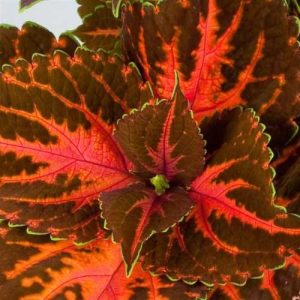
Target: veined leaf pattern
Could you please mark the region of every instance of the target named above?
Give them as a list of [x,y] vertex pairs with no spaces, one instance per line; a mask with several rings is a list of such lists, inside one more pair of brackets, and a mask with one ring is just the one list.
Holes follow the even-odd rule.
[[[97,52],[80,49],[70,35],[64,34],[57,41],[52,33],[34,23],[27,22],[20,30],[12,26],[0,25],[0,65],[4,66],[0,78],[0,161],[0,217],[7,220],[9,227],[27,226],[27,233],[38,235],[50,234],[53,240],[67,239],[71,240],[49,243],[48,237],[24,235],[24,228],[12,229],[0,224],[0,291],[3,296],[27,299],[85,298],[90,299],[204,299],[208,289],[199,283],[189,286],[180,281],[172,282],[164,277],[155,277],[143,271],[138,261],[140,257],[144,269],[192,284],[199,280],[215,287],[209,294],[209,299],[279,300],[299,296],[299,253],[294,250],[300,247],[299,150],[300,83],[299,78],[300,55],[299,46],[299,6],[297,1],[265,0],[164,0],[160,1],[110,0],[77,0],[83,23],[72,33],[82,40],[85,46]],[[254,108],[272,136],[272,141],[252,109],[225,110],[239,105]],[[204,163],[204,142],[193,119],[198,122],[208,142],[205,168]],[[109,235],[107,229],[112,230],[114,240],[121,243],[122,254],[118,246],[101,238]],[[39,0],[20,0],[21,10],[35,4]],[[121,42],[128,65],[119,56],[107,54],[120,52]],[[113,137],[114,123],[123,116]],[[273,156],[268,144],[276,151],[276,159],[270,164]],[[155,103],[154,97],[172,99]],[[90,242],[86,247],[75,247],[74,242],[81,245]],[[100,193],[101,209],[96,199]],[[152,83],[154,94],[148,84],[147,79]],[[275,198],[273,179],[277,194]]]
[[77,27],[72,33],[82,41],[87,48],[95,50],[102,49],[109,51],[115,50],[116,51],[120,49],[121,37],[121,30],[122,24],[120,18],[116,18],[113,14],[113,5],[111,1],[99,0],[76,0],[80,6],[78,11],[83,20],[83,24]]
[[263,133],[265,127],[259,123],[259,118],[249,109],[243,111],[238,108],[231,112],[231,121],[223,131],[223,141],[219,148],[209,159],[204,171],[192,184],[189,194],[196,204],[192,212],[184,221],[173,228],[167,233],[155,235],[144,244],[142,255],[144,266],[149,270],[160,273],[166,273],[175,278],[183,278],[190,281],[201,280],[210,284],[217,283],[234,282],[243,285],[249,277],[260,276],[265,268],[276,268],[284,263],[284,257],[290,249],[300,247],[300,219],[293,215],[288,215],[283,208],[274,206],[274,189],[272,183],[274,173],[269,163],[272,156],[268,148],[269,136]]
[[58,50],[52,57],[35,54],[31,64],[24,60],[18,60],[15,66],[5,66],[0,78],[0,121],[2,125],[0,131],[0,162],[1,166],[0,183],[0,217],[9,220],[11,226],[27,225],[29,232],[42,233],[50,233],[53,238],[70,238],[77,243],[87,242],[104,233],[101,227],[100,212],[97,199],[100,192],[123,187],[134,181],[128,171],[126,161],[112,137],[112,123],[133,106],[138,106],[147,101],[151,94],[147,86],[142,83],[138,73],[133,66],[123,67],[122,61],[116,56],[109,56],[102,52],[95,53],[79,48],[73,58]]
[[[293,119],[300,115],[299,92],[299,78],[300,54],[297,39],[300,27],[297,17],[287,18],[287,7],[282,0],[220,0],[162,0],[155,5],[148,2],[128,4],[124,12],[123,34],[125,51],[129,60],[133,60],[142,68],[144,77],[152,82],[157,96],[168,99],[172,92],[176,81],[174,70],[179,70],[180,86],[185,96],[190,102],[196,119],[200,121],[205,117],[227,108],[243,105],[253,108],[262,118],[263,123],[268,126],[268,133],[272,135],[272,147],[285,143],[295,133],[296,127]],[[286,132],[283,136],[279,132],[283,127]]]
[[145,178],[149,178],[162,173],[168,181],[178,185],[188,185],[202,171],[204,163],[204,141],[190,110],[187,102],[179,88],[175,88],[171,101],[160,101],[155,105],[146,105],[141,111],[137,111],[127,116],[118,122],[115,137],[126,155],[133,163],[132,173],[133,172]]
[[181,188],[175,188],[171,189],[164,194],[159,196],[155,193],[153,189],[147,187],[142,184],[136,184],[129,187],[102,194],[100,198],[102,204],[103,216],[106,221],[107,228],[112,230],[114,240],[122,245],[123,256],[127,266],[126,270],[127,274],[131,274],[135,264],[139,257],[143,242],[155,233],[164,231],[181,220],[190,210],[192,206],[192,202],[187,195],[186,191]]
[[96,240],[84,247],[76,247],[69,241],[49,242],[47,237],[26,235],[22,228],[9,229],[2,225],[0,229],[0,260],[1,264],[0,287],[1,296],[5,299],[21,299],[25,300],[40,299],[76,299],[103,300],[114,299],[119,300],[134,299],[153,300],[157,299],[184,300],[193,300],[200,297],[204,298],[207,292],[207,288],[200,284],[193,286],[188,286],[181,282],[171,282],[167,278],[153,277],[148,273],[142,271],[141,266],[137,265],[130,278],[126,278],[123,262],[119,246],[109,241]]

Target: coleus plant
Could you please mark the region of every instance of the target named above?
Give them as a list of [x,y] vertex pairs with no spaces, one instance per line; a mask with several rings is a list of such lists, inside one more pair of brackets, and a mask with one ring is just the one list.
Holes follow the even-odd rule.
[[[300,136],[298,129],[300,110],[300,80],[299,21],[297,17],[297,1],[265,0],[194,0],[130,1],[78,0],[82,25],[56,39],[49,31],[34,23],[27,23],[20,29],[6,25],[0,27],[0,156],[0,216],[3,220],[0,228],[1,294],[5,299],[273,299],[291,299],[300,295]],[[39,1],[20,1],[23,9]]]

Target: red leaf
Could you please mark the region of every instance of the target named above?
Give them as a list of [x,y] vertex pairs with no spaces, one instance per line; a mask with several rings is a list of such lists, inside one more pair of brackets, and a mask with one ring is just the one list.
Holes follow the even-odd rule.
[[123,187],[132,182],[125,160],[112,136],[112,128],[103,121],[112,122],[124,113],[122,109],[127,110],[132,105],[137,106],[147,100],[148,89],[139,89],[141,82],[136,70],[128,66],[125,73],[122,62],[117,56],[109,56],[101,52],[95,53],[80,49],[73,59],[62,52],[58,52],[51,58],[40,55],[34,56],[32,65],[24,60],[19,60],[15,67],[6,66],[0,78],[0,144],[1,148],[0,157],[1,171],[0,194],[0,217],[10,220],[11,225],[27,225],[30,232],[49,233],[55,238],[70,238],[79,243],[90,241],[103,231],[100,225],[100,214],[97,199],[100,192]]
[[200,284],[193,286],[188,286],[181,282],[171,282],[165,278],[153,277],[141,269],[140,265],[137,265],[130,278],[126,278],[124,267],[119,247],[109,241],[97,240],[84,247],[77,248],[69,241],[54,243],[49,243],[47,237],[28,236],[20,229],[8,229],[2,226],[0,244],[0,291],[2,299],[76,299],[103,300],[114,299],[118,300],[135,299],[152,300],[157,299],[184,300],[195,299],[206,294],[207,288]]
[[179,71],[180,86],[185,96],[189,100],[196,119],[200,120],[226,108],[232,108],[238,105],[245,105],[255,109],[262,118],[272,136],[272,144],[277,145],[283,142],[278,130],[284,126],[289,134],[288,139],[296,130],[292,119],[300,115],[299,94],[299,78],[300,54],[297,40],[299,29],[297,18],[293,17],[287,18],[287,8],[281,0],[256,0],[250,1],[244,0],[204,1],[190,0],[186,1],[176,0],[163,0],[154,4],[135,2],[132,6],[128,4],[124,12],[124,41],[125,49],[129,61],[134,61],[142,67],[145,78],[152,82],[158,97],[169,99],[175,85],[175,79],[174,70]]

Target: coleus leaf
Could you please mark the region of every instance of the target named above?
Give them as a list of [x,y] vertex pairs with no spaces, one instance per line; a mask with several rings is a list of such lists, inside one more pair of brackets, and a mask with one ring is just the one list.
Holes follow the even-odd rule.
[[268,163],[272,156],[267,146],[270,137],[263,133],[264,127],[259,121],[252,110],[248,109],[243,111],[239,107],[231,112],[231,122],[223,130],[222,143],[217,151],[209,158],[205,170],[192,184],[189,195],[195,201],[195,206],[189,216],[181,223],[165,233],[157,234],[145,242],[142,252],[142,258],[144,267],[154,272],[167,274],[175,278],[181,278],[192,281],[201,280],[210,284],[215,283],[234,282],[240,284],[244,283],[249,277],[260,276],[264,269],[277,267],[284,262],[284,257],[289,249],[296,248],[300,246],[300,219],[292,215],[286,214],[282,208],[274,206],[273,200],[274,192],[272,181],[274,174]]
[[93,13],[96,7],[100,6],[106,3],[108,3],[111,5],[111,9],[113,6],[115,9],[119,7],[121,3],[120,2],[122,1],[116,0],[76,0],[79,5],[78,12],[81,18],[83,18],[88,15]]
[[208,299],[211,300],[260,300],[264,299],[269,300],[296,299],[300,297],[300,259],[299,255],[295,255],[288,258],[284,267],[278,270],[266,270],[262,278],[258,279],[249,279],[245,285],[240,287],[228,284],[224,286],[220,286],[211,293]]
[[20,0],[20,10],[26,9],[38,3],[39,2],[44,1],[42,0]]
[[[300,170],[300,163],[299,159],[300,151],[300,130],[298,132],[291,142],[286,145],[282,145],[275,154],[275,158],[272,162],[272,167],[276,170],[276,175],[274,179],[275,190],[277,191],[275,200],[276,204],[284,206],[289,213],[300,214],[300,184],[299,180]],[[204,136],[207,143],[206,146],[207,153],[206,158],[209,159],[222,144],[222,138],[227,127],[231,120],[231,114],[228,110],[221,113],[217,113],[212,117],[204,119],[201,124],[201,131]],[[282,128],[281,133],[285,134],[285,128]]]
[[[83,24],[77,27],[72,33],[77,37],[90,49],[96,50],[101,48],[109,51],[113,51],[121,54],[122,52],[121,47],[122,33],[122,21],[119,15],[122,0],[76,0],[79,5],[78,12],[83,20]],[[150,2],[155,4],[156,0]],[[126,0],[130,2],[135,0]]]
[[[141,182],[119,190],[102,193],[100,197],[103,211],[103,216],[107,223],[107,227],[112,230],[114,239],[121,243],[124,258],[127,265],[127,273],[130,273],[139,255],[143,242],[155,233],[164,231],[182,219],[191,209],[192,203],[183,187],[188,184],[201,172],[204,162],[204,143],[197,127],[188,108],[188,104],[179,89],[175,90],[172,101],[163,101],[153,105],[147,105],[141,110],[124,117],[118,122],[115,136],[127,157],[133,162],[133,172],[141,176]],[[156,191],[150,187],[150,181],[157,187]],[[161,180],[166,182],[158,182]]]
[[300,27],[297,17],[287,18],[287,8],[282,0],[255,0],[251,1],[243,0],[206,1],[190,0],[186,1],[176,0],[162,0],[155,5],[147,2],[128,4],[123,13],[123,38],[126,55],[129,61],[135,61],[143,70],[144,77],[152,82],[157,96],[168,99],[175,85],[174,69],[179,71],[180,87],[190,103],[196,119],[200,121],[206,116],[212,115],[215,111],[242,105],[254,108],[268,127],[268,131],[272,136],[272,146],[282,144],[284,136],[280,136],[278,129],[285,127],[289,137],[293,135],[296,129],[293,119],[300,115],[299,92],[300,87],[298,74],[300,63],[300,54],[297,42]]
[[75,1],[79,4],[78,11],[78,12],[81,18],[83,18],[88,15],[93,13],[96,7],[109,1],[105,0],[77,0]]
[[48,242],[47,237],[37,236],[27,236],[21,228],[9,229],[2,225],[0,229],[1,236],[0,241],[0,273],[0,288],[1,296],[5,299],[85,299],[96,299],[100,300],[109,299],[123,300],[138,299],[152,300],[157,299],[172,299],[185,300],[194,299],[205,296],[207,289],[202,285],[189,286],[181,282],[171,282],[165,278],[153,277],[141,269],[139,264],[130,278],[126,278],[119,246],[109,241],[97,240],[87,246],[78,248],[69,241],[53,242]]
[[94,53],[79,48],[73,58],[58,50],[52,57],[35,54],[31,64],[24,60],[18,60],[15,66],[5,66],[0,77],[0,121],[2,125],[0,129],[0,217],[10,220],[11,226],[28,225],[28,232],[43,233],[50,233],[53,238],[70,238],[77,243],[88,242],[104,232],[101,227],[100,212],[97,199],[100,192],[114,188],[120,188],[132,182],[125,160],[112,136],[112,126],[106,124],[114,121],[132,106],[137,107],[148,100],[149,91],[147,86],[142,85],[139,75],[133,67],[122,68],[122,61],[116,56],[109,56],[102,52]]
[[84,44],[84,45],[90,49],[96,50],[101,48],[107,50],[107,51],[116,50],[120,47],[121,33],[121,18],[116,18],[113,14],[113,4],[111,1],[97,0],[76,0],[80,5],[78,10],[83,19],[83,24],[76,28],[72,33],[79,38]]
[[300,215],[300,133],[298,130],[298,133],[291,143],[284,147],[278,157],[273,161],[272,166],[276,169],[275,185],[277,193],[276,203],[285,206],[288,212]]
[[175,188],[171,189],[162,195],[157,195],[152,188],[148,188],[142,184],[136,184],[126,188],[102,194],[100,198],[102,205],[102,214],[107,223],[107,227],[112,230],[114,240],[122,245],[123,256],[126,263],[126,271],[129,275],[133,269],[134,265],[139,257],[143,242],[155,233],[164,231],[177,222],[181,220],[183,216],[189,212],[192,206],[192,202],[183,188]]
[[69,34],[62,34],[57,41],[55,36],[49,31],[43,27],[32,22],[26,22],[20,30],[14,26],[0,24],[0,69],[3,64],[13,64],[19,58],[23,58],[30,61],[34,53],[51,54],[56,50],[62,50],[70,55],[73,55],[78,44]]
[[145,178],[150,178],[158,174],[163,174],[168,181],[181,185],[188,185],[202,170],[204,163],[204,143],[202,137],[189,109],[188,104],[177,85],[171,101],[162,101],[154,105],[147,105],[141,110],[124,117],[118,122],[116,131],[114,135],[126,155],[133,163],[133,172]]

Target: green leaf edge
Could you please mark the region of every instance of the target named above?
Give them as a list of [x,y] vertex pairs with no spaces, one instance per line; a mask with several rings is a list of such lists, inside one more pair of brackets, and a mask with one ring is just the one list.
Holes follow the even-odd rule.
[[[11,24],[5,23],[0,23],[0,30],[1,28],[8,29],[15,29],[19,31],[21,30],[21,27],[26,26],[34,27],[37,28],[42,29],[53,35],[53,36],[57,41],[64,36],[66,36],[73,40],[77,45],[77,48],[83,47],[82,45],[81,47],[81,42],[77,37],[77,36],[73,34],[73,31],[75,30],[67,30],[61,33],[60,33],[58,37],[56,37],[54,33],[47,28],[40,24],[33,21],[26,21],[20,26],[19,27]],[[55,51],[59,50],[61,49],[54,49],[53,53],[54,55]],[[34,54],[42,54],[40,53],[33,53],[32,55],[32,59]],[[42,1],[44,0],[39,0]]]
[[118,1],[116,5],[114,4],[114,0],[112,0],[112,12],[115,18],[118,18],[119,16],[120,8],[123,1],[124,0],[116,0]]

